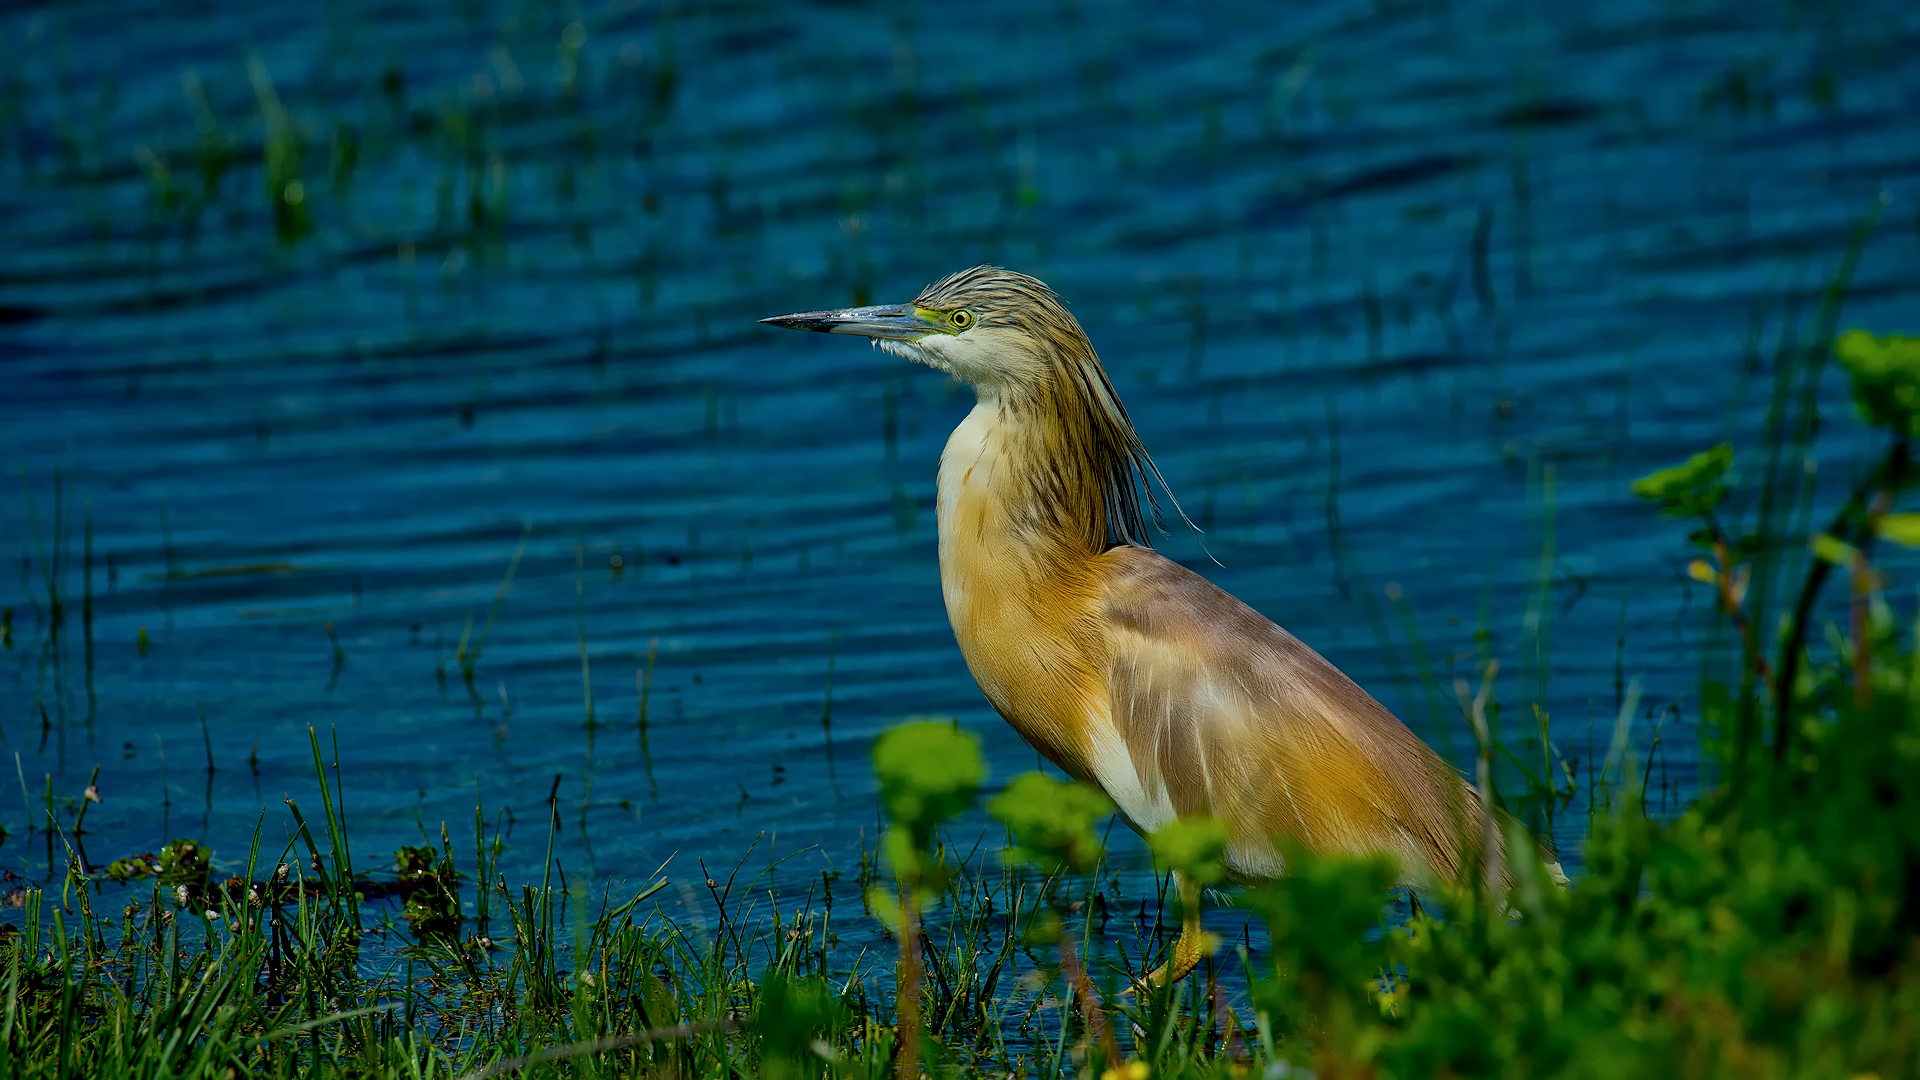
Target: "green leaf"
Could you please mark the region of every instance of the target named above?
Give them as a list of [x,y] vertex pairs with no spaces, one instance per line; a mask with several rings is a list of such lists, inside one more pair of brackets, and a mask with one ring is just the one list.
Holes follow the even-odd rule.
[[[1297,1031],[1330,1015],[1363,1016],[1371,1009],[1367,991],[1379,985],[1385,944],[1369,941],[1370,931],[1381,922],[1382,897],[1400,876],[1393,860],[1385,856],[1360,857],[1312,853],[1294,843],[1282,846],[1287,875],[1256,884],[1245,892],[1244,904],[1267,920],[1273,951],[1274,978],[1255,978],[1251,990],[1255,1006],[1271,1016],[1279,1029]],[[1435,1075],[1445,1070],[1427,1070],[1409,1075]]]
[[1850,373],[1855,401],[1864,418],[1875,425],[1892,427],[1910,433],[1920,433],[1920,338],[1891,335],[1877,337],[1863,330],[1853,329],[1841,335],[1834,343],[1834,355]]
[[1876,521],[1876,531],[1879,536],[1893,543],[1907,547],[1920,547],[1920,513],[1887,514]]
[[1812,536],[1810,546],[1814,555],[1821,560],[1849,570],[1855,565],[1859,555],[1858,549],[1828,534],[1821,533]]
[[831,985],[821,975],[803,976],[770,968],[761,976],[758,1001],[750,1022],[759,1054],[758,1069],[753,1072],[762,1080],[800,1080],[821,1075],[817,1059],[825,1056],[815,1048],[824,1046],[829,1054],[833,1052],[832,1037],[846,1022],[846,1011]]
[[395,864],[398,875],[403,881],[421,877],[430,877],[434,874],[440,853],[428,846],[403,846],[395,852]]
[[870,909],[876,918],[891,931],[897,935],[903,932],[903,912],[898,899],[892,892],[880,887],[872,887],[865,892],[865,899]]
[[991,813],[1008,827],[1016,844],[1008,853],[1010,859],[1029,862],[1047,872],[1063,868],[1081,872],[1091,871],[1104,851],[1093,827],[1113,811],[1113,804],[1101,793],[1083,784],[1057,781],[1037,771],[1020,775],[988,805]]
[[1711,511],[1726,495],[1728,488],[1724,478],[1733,461],[1733,453],[1729,444],[1723,443],[1695,455],[1680,465],[1648,474],[1633,483],[1632,489],[1636,495],[1660,503],[1669,514],[1676,516],[1698,516]]
[[977,738],[956,728],[951,721],[922,720],[904,723],[883,733],[874,745],[874,769],[881,788],[882,801],[891,820],[908,831],[915,849],[925,850],[937,824],[971,807],[985,772]]
[[889,863],[900,874],[913,874],[919,869],[920,859],[911,830],[898,826],[894,826],[887,829],[882,836],[879,847]]
[[190,839],[176,839],[161,850],[155,872],[163,883],[171,885],[186,884],[199,884],[205,882],[209,871],[212,851],[196,840]]
[[1177,872],[1189,881],[1204,886],[1219,882],[1226,877],[1224,854],[1228,839],[1227,827],[1217,819],[1203,814],[1178,819],[1150,835],[1148,841],[1153,853],[1156,870]]

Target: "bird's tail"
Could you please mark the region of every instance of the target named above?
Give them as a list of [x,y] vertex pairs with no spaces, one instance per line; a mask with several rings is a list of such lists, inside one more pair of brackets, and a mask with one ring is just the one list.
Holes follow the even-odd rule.
[[1503,809],[1495,806],[1479,788],[1462,778],[1459,783],[1450,865],[1452,879],[1466,885],[1475,873],[1500,893],[1509,891],[1516,885],[1515,857],[1532,856],[1553,886],[1565,888],[1569,881],[1548,838],[1540,839]]

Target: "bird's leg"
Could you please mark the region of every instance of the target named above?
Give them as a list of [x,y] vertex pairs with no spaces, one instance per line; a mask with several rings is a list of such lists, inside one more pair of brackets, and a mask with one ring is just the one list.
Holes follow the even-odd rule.
[[1205,958],[1218,948],[1218,938],[1204,930],[1201,920],[1201,889],[1197,884],[1176,873],[1182,905],[1182,929],[1167,962],[1141,980],[1143,988],[1152,989],[1170,985],[1187,976]]

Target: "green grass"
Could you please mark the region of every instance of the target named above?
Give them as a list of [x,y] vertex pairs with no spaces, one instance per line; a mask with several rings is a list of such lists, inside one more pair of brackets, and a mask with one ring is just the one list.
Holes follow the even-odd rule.
[[[874,918],[856,899],[869,890],[884,896],[877,853],[849,889],[826,876],[796,908],[782,909],[765,876],[741,869],[705,885],[718,914],[710,926],[678,921],[650,901],[669,884],[663,878],[628,896],[580,896],[551,856],[544,879],[514,887],[495,876],[485,842],[463,874],[444,830],[439,847],[402,848],[392,870],[356,875],[329,795],[318,819],[290,806],[295,841],[277,855],[254,844],[242,875],[210,882],[206,849],[182,840],[152,858],[116,861],[110,876],[136,885],[124,891],[83,874],[72,851],[60,888],[28,890],[20,929],[3,940],[5,1021],[0,1068],[6,1075],[228,1076],[233,1075],[455,1076],[526,1062],[523,1075],[721,1075],[759,1071],[886,1075],[895,1040],[892,1002],[868,993],[870,976],[890,965],[863,957],[836,969],[835,926]],[[1079,1040],[1032,1017],[1045,1009],[1045,990],[1022,934],[1038,909],[1082,905],[1095,879],[1043,881],[1003,864],[989,850],[949,861],[937,847],[928,857],[953,866],[928,906],[941,910],[922,942],[925,1063],[936,1069],[1071,1073]],[[485,897],[475,918],[459,918],[463,892]],[[1013,992],[1021,974],[1030,992]]]
[[[1237,946],[1252,982],[1232,995],[1201,974],[1170,993],[1118,994],[1166,940],[1148,931],[1133,950],[1104,948],[1095,899],[1108,868],[1089,853],[1035,867],[1044,851],[1070,852],[1092,832],[1083,813],[1046,840],[1047,797],[996,805],[1033,858],[1014,866],[986,847],[956,853],[930,828],[917,855],[909,821],[848,887],[829,878],[792,908],[743,868],[707,886],[719,916],[707,927],[676,921],[652,901],[664,879],[627,896],[582,897],[550,858],[544,879],[513,886],[494,875],[485,843],[461,874],[450,841],[399,852],[396,871],[353,875],[335,807],[297,818],[295,846],[249,852],[245,876],[209,883],[205,853],[171,848],[154,860],[152,888],[113,895],[70,865],[61,887],[27,891],[21,929],[5,936],[0,1073],[22,1076],[730,1076],[882,1077],[896,1070],[899,1014],[875,986],[918,985],[918,1066],[930,1075],[1104,1076],[1120,1057],[1153,1075],[1481,1076],[1903,1076],[1920,1060],[1920,784],[1920,652],[1879,621],[1869,697],[1861,706],[1846,655],[1807,671],[1793,760],[1757,754],[1737,795],[1730,784],[1667,824],[1642,816],[1633,768],[1589,840],[1586,871],[1568,891],[1553,889],[1537,863],[1519,862],[1510,897],[1453,887],[1400,929],[1380,931],[1390,865],[1295,854],[1293,877],[1247,890],[1238,901],[1267,924],[1269,941]],[[842,967],[833,935],[851,920],[902,924],[899,904],[853,905],[862,893],[874,899],[909,895],[928,918],[908,965],[867,954]],[[457,917],[468,889],[488,898],[486,921]],[[1730,720],[1738,703],[1720,694],[1713,715]],[[904,885],[883,871],[912,864]]]

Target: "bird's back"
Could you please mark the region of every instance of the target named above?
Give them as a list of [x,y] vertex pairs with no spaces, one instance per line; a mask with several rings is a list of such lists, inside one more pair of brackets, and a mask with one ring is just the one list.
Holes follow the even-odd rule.
[[1207,580],[1150,550],[1120,545],[1097,557],[1108,715],[1089,720],[1123,748],[1132,776],[1119,775],[1110,749],[1099,779],[1136,827],[1151,829],[1168,816],[1207,812],[1226,822],[1233,840],[1228,854],[1231,868],[1246,877],[1267,877],[1282,870],[1273,838],[1286,838],[1319,852],[1380,852],[1396,856],[1411,882],[1456,875],[1466,838],[1479,835],[1479,807],[1463,779],[1396,717],[1311,648]]

